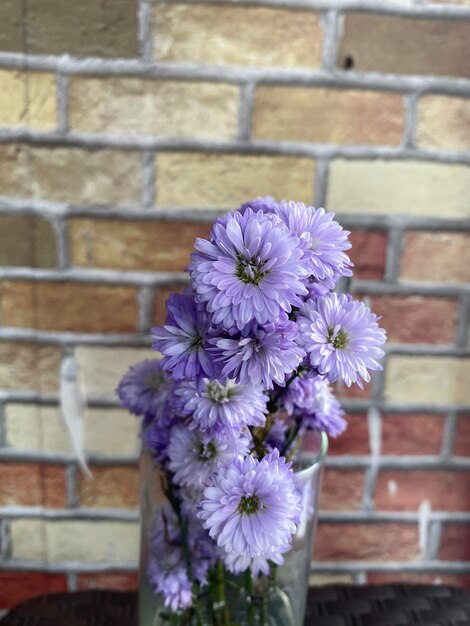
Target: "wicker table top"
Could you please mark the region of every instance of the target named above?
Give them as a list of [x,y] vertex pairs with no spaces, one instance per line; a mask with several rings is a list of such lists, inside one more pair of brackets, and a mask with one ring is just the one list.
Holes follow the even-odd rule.
[[[402,584],[378,586],[327,586],[310,589],[305,626],[401,626],[411,624],[431,626],[461,626],[470,624],[470,593],[450,587]],[[136,626],[137,607],[136,592],[88,591],[76,593],[47,595],[27,601],[12,611],[0,621],[0,626]]]

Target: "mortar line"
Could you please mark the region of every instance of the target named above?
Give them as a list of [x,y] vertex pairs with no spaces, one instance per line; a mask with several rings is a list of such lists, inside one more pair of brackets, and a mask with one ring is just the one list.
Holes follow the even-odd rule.
[[57,129],[59,133],[67,134],[69,127],[69,77],[60,71],[56,74],[57,114]]
[[148,0],[139,0],[138,5],[138,25],[139,47],[140,56],[143,61],[152,62],[154,57],[153,54],[153,40],[152,17],[152,2]]
[[441,543],[442,533],[442,521],[431,521],[430,526],[428,540],[428,544],[426,547],[425,560],[430,561],[439,560],[439,552]]
[[459,300],[458,313],[458,319],[455,334],[455,345],[458,347],[468,347],[468,339],[470,327],[470,294],[460,296]]
[[77,509],[80,505],[78,491],[78,484],[77,467],[76,463],[72,462],[67,465],[65,469],[66,477],[66,486],[67,502],[67,506],[73,509]]
[[457,415],[455,411],[450,411],[445,420],[442,443],[441,450],[441,455],[443,459],[448,459],[452,457],[454,445],[456,428],[457,424]]
[[7,436],[6,427],[5,410],[5,406],[4,404],[0,402],[0,448],[3,448],[7,446]]
[[372,406],[367,413],[370,453],[370,465],[365,474],[363,499],[362,500],[361,509],[365,511],[370,512],[374,510],[374,502],[377,479],[379,471],[379,467],[381,450],[381,419],[380,414],[376,407]]
[[1,568],[1,562],[11,558],[11,538],[10,525],[9,520],[5,519],[0,519],[0,566]]
[[57,254],[57,264],[59,270],[67,270],[70,266],[69,241],[69,224],[67,220],[60,216],[58,216],[53,218],[52,222],[56,238]]
[[144,150],[141,154],[142,188],[142,208],[145,210],[151,209],[155,206],[156,192],[156,162],[155,153],[151,150]]
[[327,206],[327,195],[329,171],[329,159],[325,158],[318,158],[316,161],[315,170],[314,193],[314,205],[317,207],[323,207]]
[[324,71],[334,71],[336,68],[337,46],[339,37],[338,37],[340,28],[338,12],[335,8],[331,8],[321,15],[321,21],[324,33],[321,60],[321,66]]
[[153,308],[155,296],[154,288],[150,286],[146,285],[139,288],[138,297],[138,330],[143,333],[148,333],[153,324]]
[[396,226],[390,229],[388,235],[388,241],[386,251],[386,259],[384,280],[390,283],[396,283],[399,277],[400,271],[402,252],[404,241],[404,233],[401,227]]
[[312,561],[310,573],[353,573],[358,571],[400,573],[426,573],[433,572],[443,574],[465,574],[470,573],[470,562],[447,561],[393,562],[353,561],[339,561],[325,562]]
[[69,572],[66,574],[67,582],[67,588],[69,592],[74,592],[78,591],[78,577],[76,572]]
[[195,81],[199,80],[242,84],[251,81],[261,83],[295,85],[316,85],[397,91],[401,93],[410,91],[433,92],[453,95],[470,94],[470,79],[433,76],[366,73],[346,71],[336,68],[334,72],[326,72],[320,69],[254,68],[239,66],[200,65],[191,63],[169,63],[147,62],[136,59],[106,59],[94,57],[73,58],[69,56],[31,55],[20,53],[0,52],[0,67],[37,70],[55,72],[60,71],[68,75],[81,74],[136,76],[154,78],[173,78]]
[[403,101],[404,99],[404,108],[405,114],[403,135],[401,145],[404,148],[414,149],[415,147],[417,117],[418,97],[417,93],[404,94]]
[[252,82],[248,82],[240,87],[239,98],[238,127],[237,140],[243,143],[250,142],[252,133],[255,96],[255,84]]

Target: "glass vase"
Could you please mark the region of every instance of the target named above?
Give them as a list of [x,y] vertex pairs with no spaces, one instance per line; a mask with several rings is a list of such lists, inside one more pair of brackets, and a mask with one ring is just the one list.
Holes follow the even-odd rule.
[[290,549],[284,556],[284,564],[273,567],[269,576],[252,577],[250,571],[237,575],[228,574],[219,563],[217,569],[223,576],[223,586],[213,585],[214,593],[206,586],[198,590],[198,609],[190,616],[171,616],[160,595],[156,595],[151,589],[147,574],[150,532],[155,516],[167,501],[161,485],[161,476],[148,453],[142,452],[140,465],[141,483],[141,528],[139,610],[139,626],[299,626],[303,624],[306,605],[309,575],[318,511],[318,505],[324,459],[328,448],[328,440],[325,432],[309,431],[302,438],[300,449],[293,467],[297,486],[302,494],[302,512],[300,521]]

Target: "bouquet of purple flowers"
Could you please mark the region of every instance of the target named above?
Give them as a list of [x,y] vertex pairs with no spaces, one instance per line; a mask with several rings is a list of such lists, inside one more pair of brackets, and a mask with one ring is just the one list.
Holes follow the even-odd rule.
[[[302,514],[302,498],[295,481],[293,466],[298,455],[300,442],[307,431],[324,431],[334,438],[347,427],[341,407],[329,384],[341,381],[348,386],[370,380],[370,371],[379,369],[386,334],[366,304],[333,291],[339,278],[352,275],[347,232],[334,219],[334,214],[295,202],[276,202],[270,197],[253,200],[214,222],[209,239],[197,239],[189,267],[190,285],[182,294],[174,294],[168,299],[166,325],[153,329],[153,347],[163,358],[144,361],[134,366],[123,378],[117,390],[122,404],[142,419],[142,442],[158,468],[167,503],[156,512],[150,532],[147,577],[152,591],[161,597],[164,608],[160,617],[172,624],[211,624],[225,626],[236,623],[226,599],[227,590],[244,587],[248,625],[267,624],[263,602],[252,602],[257,585],[259,594],[276,585],[276,571],[290,547]],[[209,598],[209,614],[201,613],[202,597]]]

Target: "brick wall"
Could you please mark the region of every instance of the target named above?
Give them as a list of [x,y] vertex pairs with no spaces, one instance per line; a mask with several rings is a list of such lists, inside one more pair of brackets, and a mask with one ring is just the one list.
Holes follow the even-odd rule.
[[[470,4],[468,0],[266,0],[201,2],[4,0],[0,4],[0,536],[0,608],[36,593],[103,586],[125,588],[135,584],[137,545],[137,434],[135,421],[118,408],[112,389],[128,365],[148,354],[148,328],[162,319],[164,301],[171,288],[178,288],[194,236],[205,235],[214,216],[252,196],[270,194],[327,206],[352,233],[355,276],[349,288],[381,314],[390,337],[384,370],[364,392],[337,389],[351,418],[348,435],[332,443],[327,465],[316,555],[311,567],[314,580],[383,581],[402,579],[470,584],[470,369],[467,329],[470,313],[469,178],[470,148]],[[74,353],[85,375],[89,398],[85,443],[95,481],[84,480],[76,468],[58,413],[58,370],[62,357]]]

